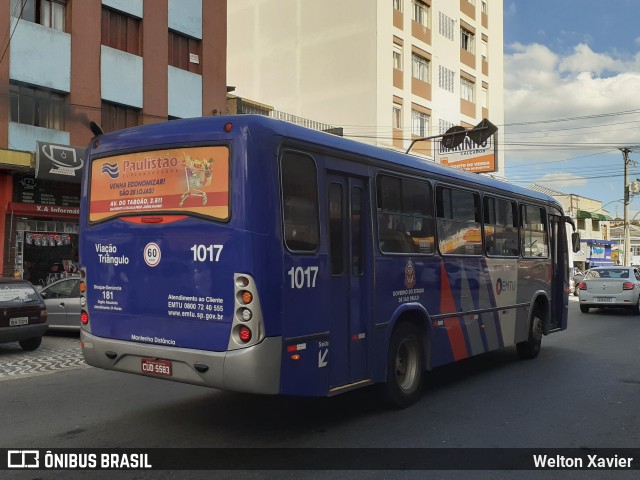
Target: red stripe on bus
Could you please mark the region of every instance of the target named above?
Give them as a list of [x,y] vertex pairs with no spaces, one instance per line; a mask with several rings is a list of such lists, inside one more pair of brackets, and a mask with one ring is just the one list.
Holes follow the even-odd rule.
[[[447,333],[454,358],[456,361],[469,357],[460,320],[458,317],[445,318],[444,325]],[[443,262],[441,266],[441,294],[440,309],[441,313],[455,312],[456,308],[446,270]]]

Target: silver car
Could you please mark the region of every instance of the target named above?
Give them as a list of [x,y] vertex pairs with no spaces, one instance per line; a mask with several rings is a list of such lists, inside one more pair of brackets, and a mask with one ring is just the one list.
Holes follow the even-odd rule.
[[625,307],[630,309],[636,314],[640,314],[640,271],[634,267],[596,267],[587,271],[579,284],[579,296],[580,308],[583,313],[588,313],[590,308],[616,308]]
[[47,309],[50,329],[71,330],[80,330],[80,293],[79,288],[80,280],[80,276],[72,276],[55,281],[44,288],[38,293],[43,297]]

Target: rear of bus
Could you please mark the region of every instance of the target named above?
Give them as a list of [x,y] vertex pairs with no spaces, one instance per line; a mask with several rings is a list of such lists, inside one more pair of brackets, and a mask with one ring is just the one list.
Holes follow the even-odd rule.
[[277,222],[277,169],[275,163],[247,154],[247,144],[264,136],[263,145],[271,138],[258,127],[251,129],[250,118],[235,117],[234,124],[217,116],[142,126],[96,137],[89,146],[82,190],[80,248],[81,273],[84,284],[81,334],[84,358],[91,366],[228,390],[272,394],[279,393],[281,350],[282,346],[277,315],[280,285],[265,281],[267,274],[281,268],[281,244],[272,233]]

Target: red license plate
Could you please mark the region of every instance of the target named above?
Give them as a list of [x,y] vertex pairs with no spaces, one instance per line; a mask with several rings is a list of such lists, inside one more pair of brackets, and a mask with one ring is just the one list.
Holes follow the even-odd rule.
[[144,373],[163,376],[172,376],[172,362],[170,361],[157,359],[143,358],[141,361],[141,371]]

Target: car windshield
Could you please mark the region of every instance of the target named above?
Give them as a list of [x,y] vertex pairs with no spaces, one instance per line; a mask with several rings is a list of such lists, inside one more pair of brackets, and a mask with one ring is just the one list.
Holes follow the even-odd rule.
[[601,269],[599,270],[593,270],[589,271],[586,278],[603,278],[624,279],[629,278],[629,269]]
[[25,304],[39,301],[39,297],[33,288],[28,284],[24,284],[0,284],[0,307],[4,307],[19,306]]

